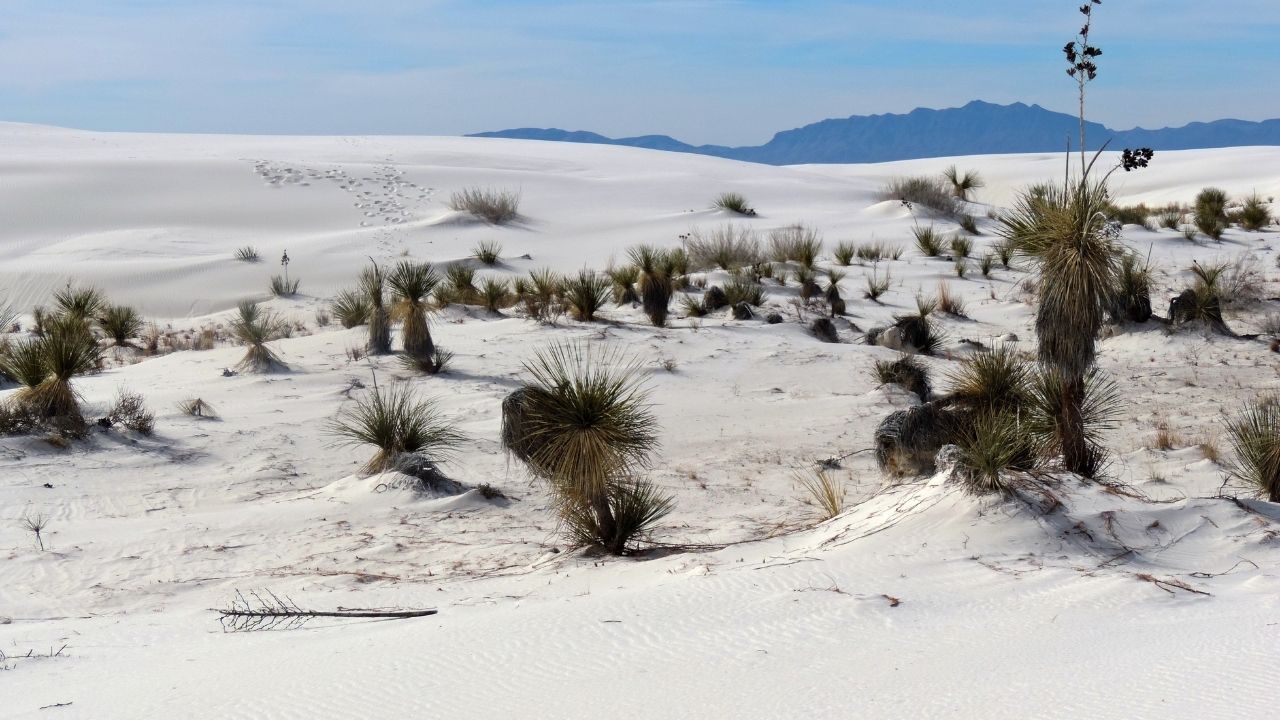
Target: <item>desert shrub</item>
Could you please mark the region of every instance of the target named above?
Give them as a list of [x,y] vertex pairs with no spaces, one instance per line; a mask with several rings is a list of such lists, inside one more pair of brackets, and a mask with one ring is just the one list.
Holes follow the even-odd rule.
[[1168,229],[1177,230],[1181,227],[1182,213],[1177,210],[1167,210],[1160,213],[1159,220],[1161,227]]
[[832,317],[845,314],[846,304],[844,301],[839,288],[841,282],[847,277],[847,273],[833,269],[828,269],[827,274],[827,286],[823,292],[823,298],[827,303]]
[[892,328],[899,336],[902,349],[916,352],[927,355],[934,355],[942,348],[943,334],[930,320],[927,313],[895,315]]
[[454,264],[446,268],[442,286],[435,291],[434,296],[441,307],[451,303],[467,305],[477,303],[479,293],[475,285],[476,270],[472,266],[460,264]]
[[1016,246],[1012,241],[1005,239],[995,245],[994,248],[1004,268],[1009,269],[1013,258],[1016,252]]
[[[752,280],[744,274],[734,274],[723,286],[722,305],[735,306],[743,302],[756,307],[762,306],[766,298],[766,292],[763,285]],[[715,302],[720,303],[722,298],[717,298]]]
[[822,238],[815,229],[801,224],[797,224],[773,230],[770,234],[769,239],[770,250],[769,255],[770,259],[776,262],[796,261],[802,266],[812,269],[822,251]]
[[455,354],[439,345],[435,345],[430,356],[423,357],[406,354],[399,356],[402,367],[415,372],[428,375],[446,374]]
[[755,216],[757,213],[750,205],[745,196],[737,192],[725,192],[716,197],[713,202],[713,207],[722,210],[745,216]]
[[818,522],[831,519],[841,514],[845,509],[847,490],[845,483],[837,478],[826,469],[818,467],[802,472],[794,472],[794,479],[806,497],[806,501],[814,506]]
[[816,274],[813,269],[801,266],[796,271],[795,275],[799,289],[799,294],[802,301],[807,305],[815,297],[821,293],[821,289],[816,280]]
[[114,425],[121,425],[140,434],[148,436],[154,432],[154,414],[147,409],[144,398],[139,394],[130,391],[124,388],[120,388],[106,416],[107,421]]
[[279,297],[290,297],[296,295],[300,285],[300,279],[286,280],[282,275],[272,275],[270,279],[269,288],[272,295]]
[[1251,231],[1258,231],[1270,225],[1272,220],[1269,208],[1256,193],[1245,199],[1239,214],[1239,222],[1244,229]]
[[1000,413],[1018,410],[1028,399],[1029,387],[1034,371],[1033,365],[1019,355],[1014,346],[1002,343],[991,349],[974,353],[962,361],[957,369],[947,377],[951,398],[970,409],[982,413]]
[[1110,313],[1113,322],[1145,322],[1152,316],[1152,310],[1150,296],[1152,281],[1152,273],[1149,265],[1132,252],[1126,252],[1121,256],[1117,276],[1117,287]]
[[960,256],[956,256],[953,261],[953,266],[956,276],[963,279],[967,274],[969,266],[966,258]]
[[1037,456],[1035,446],[1021,426],[1016,415],[1005,413],[979,413],[967,422],[956,425],[955,443],[959,449],[956,468],[956,477],[967,491],[975,495],[1008,494],[1011,488],[1003,474],[1005,470],[1027,470],[1035,466]]
[[331,323],[332,317],[327,309],[323,307],[315,308],[314,316],[317,326],[321,328],[326,327]]
[[962,230],[972,235],[981,235],[980,231],[978,227],[976,219],[971,214],[964,214],[959,218],[958,223]]
[[878,360],[874,362],[874,375],[881,384],[896,384],[917,395],[923,402],[927,402],[931,399],[932,389],[927,367],[914,355],[904,353],[894,361]]
[[937,308],[944,313],[958,317],[966,317],[965,312],[965,304],[962,298],[952,293],[949,285],[945,282],[941,282],[938,287],[937,300]]
[[279,338],[285,330],[287,324],[270,310],[265,310],[251,300],[241,300],[237,306],[238,314],[229,324],[232,335],[242,344],[247,346],[246,354],[238,364],[237,369],[248,372],[272,372],[288,368],[265,343]]
[[440,413],[434,400],[417,398],[406,384],[395,384],[390,386],[374,387],[371,392],[340,412],[327,426],[328,433],[342,439],[345,445],[372,445],[378,449],[362,469],[364,473],[374,474],[399,469],[412,460],[422,460],[434,465],[450,458],[464,439]]
[[1088,372],[1082,386],[1057,368],[1048,365],[1033,375],[1028,385],[1028,400],[1023,426],[1043,457],[1063,456],[1066,444],[1083,441],[1085,447],[1080,466],[1070,470],[1086,477],[1097,478],[1105,472],[1108,464],[1108,454],[1101,443],[1103,431],[1114,428],[1122,402],[1117,384],[1092,367]]
[[1228,198],[1225,192],[1217,188],[1205,188],[1197,195],[1194,206],[1194,222],[1197,230],[1215,240],[1220,239],[1227,226],[1226,206]]
[[497,313],[509,304],[510,294],[510,285],[505,279],[493,277],[486,277],[482,282],[480,289],[480,295],[484,306],[490,313]]
[[211,405],[206,401],[198,397],[193,397],[181,401],[178,406],[179,411],[189,416],[207,418],[216,418],[217,414]]
[[1107,205],[1107,217],[1124,225],[1134,225],[1147,226],[1149,218],[1154,212],[1144,204],[1131,206],[1123,206]]
[[386,276],[378,264],[374,263],[363,270],[359,278],[359,292],[363,294],[368,304],[367,322],[368,326],[368,337],[366,348],[369,354],[385,354],[391,351],[390,311],[387,305],[385,292]]
[[985,253],[981,258],[979,262],[980,271],[984,277],[989,277],[994,266],[995,256],[990,253]]
[[680,298],[680,307],[685,316],[697,318],[706,316],[708,311],[705,305],[698,299],[690,295],[686,294]]
[[255,247],[251,245],[247,245],[239,248],[235,251],[235,259],[244,262],[258,262],[260,258],[259,254]]
[[632,263],[640,269],[638,289],[643,310],[655,327],[664,327],[669,310],[670,300],[674,292],[671,260],[669,254],[652,246],[641,245],[630,248],[629,255]]
[[759,244],[752,230],[745,225],[740,227],[732,224],[725,224],[705,232],[699,228],[695,228],[684,242],[691,269],[704,270],[719,268],[729,271],[756,264],[760,259]]
[[513,191],[473,187],[453,192],[448,206],[455,211],[466,212],[477,218],[494,225],[503,225],[516,220],[519,216],[520,194]]
[[428,361],[434,354],[434,343],[429,326],[430,310],[428,298],[441,282],[440,276],[429,263],[418,263],[408,260],[401,260],[387,276],[386,281],[391,291],[392,301],[391,316],[402,323],[402,339],[405,354],[422,361]]
[[933,225],[924,226],[916,225],[912,231],[915,238],[916,245],[923,256],[930,257],[937,257],[942,251],[942,238]]
[[943,178],[950,184],[954,197],[962,201],[967,201],[971,192],[986,186],[977,171],[971,171],[960,174],[954,164],[943,171]]
[[730,304],[725,290],[719,286],[710,286],[705,291],[703,295],[703,306],[707,312],[714,312],[723,308]]
[[1273,398],[1265,398],[1247,403],[1236,417],[1227,420],[1227,429],[1236,458],[1228,467],[1233,477],[1253,488],[1270,502],[1280,502],[1280,404]]
[[549,268],[542,268],[530,272],[528,279],[516,279],[515,292],[524,307],[528,317],[541,323],[552,324],[563,314],[563,307],[560,298],[562,279]]
[[954,192],[942,178],[917,176],[917,177],[895,178],[887,183],[878,196],[881,201],[895,200],[910,204],[913,209],[918,207],[927,209],[946,217],[955,217],[960,211]]
[[6,342],[0,346],[0,375],[29,388],[35,388],[48,377],[48,369],[45,361],[42,337]]
[[569,537],[577,542],[599,546],[615,554],[625,553],[672,509],[672,500],[638,477],[640,472],[650,466],[652,454],[658,446],[657,423],[649,408],[639,363],[613,351],[584,344],[558,344],[540,351],[525,366],[531,381],[503,401],[503,446],[535,475],[547,481],[555,499],[555,505]]
[[856,256],[861,260],[867,262],[877,262],[886,258],[895,260],[899,258],[901,254],[901,250],[898,246],[879,241],[876,241],[859,245],[856,249]]
[[690,272],[691,262],[688,252],[684,247],[670,249],[666,251],[667,256],[667,260],[671,268],[672,274],[683,276]]
[[1185,239],[1191,242],[1196,242],[1199,233],[1196,227],[1189,225],[1182,228],[1182,233]]
[[1223,303],[1228,305],[1235,304],[1247,304],[1257,302],[1263,298],[1266,281],[1258,255],[1246,252],[1238,255],[1234,261],[1222,271],[1219,283]]
[[951,237],[950,242],[950,247],[953,254],[958,257],[968,258],[972,250],[972,240],[962,235],[956,234]]
[[610,278],[612,295],[614,303],[619,306],[639,302],[639,297],[636,293],[635,287],[639,280],[640,274],[640,269],[634,265],[628,264],[617,267],[611,267],[606,270],[606,275]]
[[878,303],[880,297],[886,293],[890,286],[891,278],[888,270],[883,278],[879,277],[878,270],[873,268],[873,272],[869,275],[865,276],[867,288],[864,297]]
[[472,252],[473,257],[478,261],[487,266],[494,266],[499,263],[502,250],[502,245],[495,241],[489,240],[485,240],[477,243]]
[[85,424],[80,411],[78,396],[71,384],[73,377],[96,370],[101,355],[97,341],[82,320],[70,315],[62,315],[48,320],[44,337],[13,343],[5,347],[0,360],[4,366],[4,374],[25,385],[12,396],[13,408],[17,418],[25,417],[42,427],[48,426],[65,434],[77,434],[83,430]]
[[367,293],[350,289],[345,289],[338,292],[334,299],[330,301],[329,308],[342,326],[348,329],[365,324],[368,320],[371,308]]
[[98,317],[107,305],[107,300],[100,290],[92,287],[75,287],[68,285],[54,293],[54,298],[58,314],[78,320],[82,322],[87,322]]
[[104,309],[98,318],[98,324],[117,346],[127,345],[130,338],[137,337],[141,332],[143,325],[143,321],[134,308],[121,305],[110,305]]
[[580,321],[589,322],[594,320],[597,311],[602,308],[607,301],[611,283],[605,278],[591,271],[581,270],[576,277],[569,277],[564,280],[562,290],[566,306],[573,317]]
[[842,241],[837,244],[833,250],[833,256],[836,262],[842,266],[849,266],[857,253],[857,248],[854,243],[847,241]]

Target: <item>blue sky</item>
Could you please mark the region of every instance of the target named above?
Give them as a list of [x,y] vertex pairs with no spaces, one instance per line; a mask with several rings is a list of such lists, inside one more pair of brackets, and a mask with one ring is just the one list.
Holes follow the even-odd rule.
[[[0,120],[46,123],[90,129],[205,132],[454,134],[523,126],[587,129],[615,136],[663,132],[691,142],[758,145],[779,131],[825,118],[959,105],[970,100],[1022,101],[1071,112],[1075,92],[1063,69],[1060,48],[1078,27],[1077,0],[920,0],[916,1],[730,0],[381,0],[0,0]],[[1181,125],[1192,120],[1280,118],[1280,95],[1273,88],[1280,71],[1280,0],[1106,0],[1095,24],[1097,44],[1104,48],[1100,76],[1091,93],[1090,119],[1116,127]]]

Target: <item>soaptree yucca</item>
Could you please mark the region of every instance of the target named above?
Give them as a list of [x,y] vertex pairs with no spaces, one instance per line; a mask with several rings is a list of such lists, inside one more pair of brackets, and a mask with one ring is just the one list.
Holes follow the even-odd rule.
[[375,387],[370,393],[342,411],[328,425],[329,434],[342,438],[347,445],[372,445],[378,449],[362,471],[371,474],[394,470],[403,466],[410,456],[435,464],[449,459],[464,437],[452,427],[452,423],[442,417],[433,400],[417,398],[406,384]]
[[531,472],[549,483],[563,522],[572,538],[600,546],[614,554],[621,554],[671,510],[671,500],[638,475],[651,464],[651,456],[658,446],[657,421],[649,409],[640,373],[641,365],[610,350],[585,344],[557,344],[538,352],[525,366],[530,382],[507,398],[503,407],[503,442],[508,451],[525,463]]
[[943,173],[944,177],[951,185],[954,196],[959,200],[968,201],[970,192],[985,187],[980,175],[974,171],[969,171],[961,174],[955,165],[950,165]]
[[1254,488],[1270,502],[1280,502],[1280,402],[1270,397],[1246,405],[1239,415],[1227,421],[1227,427],[1236,457],[1230,467],[1233,476]]
[[673,264],[669,254],[662,250],[648,245],[639,245],[629,249],[629,255],[632,262],[640,271],[638,287],[643,310],[655,327],[664,327],[669,311],[669,304],[675,289],[673,277]]
[[272,372],[288,368],[266,343],[279,338],[285,329],[285,322],[271,311],[263,308],[250,300],[241,300],[237,306],[238,313],[229,324],[232,335],[247,348],[245,355],[236,367],[242,371],[259,373]]
[[75,287],[68,285],[54,293],[54,298],[59,314],[77,319],[82,322],[87,322],[96,318],[107,305],[106,298],[99,289],[91,287]]
[[[360,275],[358,292],[363,295],[368,307],[367,313],[368,339],[366,349],[369,354],[388,354],[391,350],[390,314],[385,291],[386,283],[386,275],[376,263],[372,263],[370,267],[364,269]],[[353,308],[353,313],[358,312],[357,308]]]
[[127,345],[130,338],[137,337],[143,328],[143,320],[134,308],[122,305],[111,305],[104,308],[97,319],[99,326],[113,341],[115,345],[122,346]]
[[403,342],[405,353],[413,358],[430,358],[434,352],[434,344],[429,327],[429,296],[442,280],[430,264],[405,260],[398,263],[387,276],[387,283],[391,290],[393,302],[392,316],[402,323]]
[[15,396],[16,403],[40,418],[59,418],[80,422],[81,416],[78,397],[71,384],[72,377],[96,370],[100,356],[98,343],[82,320],[67,314],[50,319],[43,337],[33,340],[16,343],[6,351],[6,372],[25,385]]
[[595,320],[595,316],[608,300],[611,284],[608,278],[601,276],[590,270],[580,270],[576,277],[568,277],[564,279],[562,289],[566,306],[575,319],[587,322]]
[[330,310],[344,328],[352,328],[368,323],[371,310],[371,305],[366,289],[342,289],[329,304]]

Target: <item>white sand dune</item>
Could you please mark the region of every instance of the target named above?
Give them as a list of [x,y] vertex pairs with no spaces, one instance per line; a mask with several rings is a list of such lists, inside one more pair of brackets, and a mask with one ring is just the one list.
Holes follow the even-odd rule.
[[[0,438],[0,705],[10,717],[623,717],[1272,718],[1279,707],[1269,671],[1280,659],[1280,509],[1271,503],[1215,499],[1226,475],[1196,444],[1222,445],[1221,412],[1280,386],[1276,357],[1262,340],[1166,333],[1158,324],[1126,328],[1099,343],[1101,366],[1121,383],[1127,403],[1120,426],[1107,434],[1117,475],[1137,496],[1068,481],[1053,488],[1065,505],[1047,514],[1036,503],[969,498],[942,477],[887,487],[865,452],[843,462],[856,508],[815,528],[791,476],[799,466],[869,447],[876,422],[912,397],[877,383],[868,369],[890,351],[857,343],[860,332],[901,312],[943,281],[968,302],[968,318],[942,318],[952,358],[964,354],[963,338],[984,342],[1013,332],[1032,350],[1034,307],[1024,303],[1019,269],[956,277],[951,262],[921,257],[911,245],[911,213],[875,195],[888,177],[939,172],[953,162],[986,178],[973,210],[1009,203],[1018,187],[1061,176],[1062,155],[975,157],[860,166],[773,167],[619,147],[457,138],[312,138],[105,134],[0,123],[0,293],[26,312],[68,281],[93,284],[179,332],[218,327],[239,298],[267,299],[267,281],[286,249],[302,295],[268,302],[300,326],[275,344],[290,373],[222,377],[243,353],[231,344],[145,359],[114,350],[109,370],[75,382],[91,411],[100,414],[121,385],[143,393],[159,417],[153,438],[112,429],[62,451],[36,438]],[[481,239],[503,244],[502,275],[603,266],[636,243],[677,246],[681,234],[733,220],[763,231],[802,221],[821,229],[827,242],[880,239],[906,248],[901,260],[850,268],[840,344],[821,344],[804,327],[794,287],[768,288],[783,325],[716,317],[656,330],[633,308],[609,308],[602,323],[545,325],[453,307],[435,319],[434,337],[457,354],[451,374],[406,380],[439,403],[468,439],[448,474],[473,487],[486,482],[510,498],[424,497],[355,473],[370,453],[336,445],[322,428],[362,385],[408,376],[395,361],[349,360],[364,331],[317,326],[313,314],[371,258],[462,262]],[[558,533],[546,491],[500,452],[500,405],[535,348],[573,338],[619,344],[645,361],[664,449],[651,478],[677,500],[656,539],[689,547],[618,560],[570,550]],[[1241,195],[1280,196],[1280,147],[1159,153],[1150,169],[1114,178],[1120,202],[1188,202],[1207,184]],[[1127,226],[1124,240],[1157,263],[1158,311],[1186,284],[1191,261],[1255,259],[1274,298],[1278,233],[1230,230],[1221,244]],[[210,608],[225,606],[238,591],[270,590],[309,607],[439,607],[438,616],[390,622],[317,621],[292,631],[223,634]],[[476,185],[520,191],[522,221],[498,228],[461,217],[447,206],[450,193]],[[718,192],[744,192],[761,216],[739,220],[706,208]],[[1257,333],[1274,301],[1233,309],[1227,320],[1241,333]],[[865,275],[888,271],[894,280],[881,305],[861,299]],[[36,512],[50,519],[41,553],[20,519]],[[1183,438],[1173,450],[1147,448],[1159,420]],[[191,418],[175,408],[190,396],[207,400],[219,417]],[[237,262],[234,249],[252,243],[264,261]],[[927,359],[940,386],[954,359]],[[976,256],[996,241],[984,216]]]

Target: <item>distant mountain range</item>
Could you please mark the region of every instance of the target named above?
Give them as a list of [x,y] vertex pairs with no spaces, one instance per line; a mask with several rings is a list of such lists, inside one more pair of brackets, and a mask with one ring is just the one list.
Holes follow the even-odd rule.
[[[661,134],[616,139],[590,132],[553,129],[524,128],[474,134],[470,136],[618,145],[699,154],[774,165],[817,163],[862,163],[964,155],[1018,153],[1064,150],[1067,136],[1078,138],[1078,121],[1075,116],[1021,103],[1002,105],[973,101],[963,107],[939,110],[920,108],[905,114],[888,114],[830,119],[778,133],[766,144],[752,147],[694,146]],[[1149,147],[1158,150],[1172,150],[1280,144],[1280,119],[1253,122],[1227,119],[1204,123],[1199,121],[1179,128],[1114,130],[1093,122],[1087,125],[1087,138],[1093,150],[1110,138],[1110,148]]]

